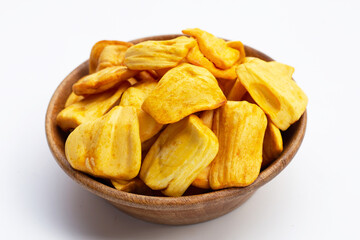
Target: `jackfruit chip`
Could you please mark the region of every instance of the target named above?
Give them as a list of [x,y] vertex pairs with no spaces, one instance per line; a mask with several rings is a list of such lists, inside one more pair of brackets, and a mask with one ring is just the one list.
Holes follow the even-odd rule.
[[88,96],[84,99],[74,103],[63,109],[57,116],[57,124],[65,131],[75,128],[81,124],[88,121],[92,121],[102,116],[110,110],[116,103],[120,98],[123,93],[130,85],[128,82],[125,82],[120,85],[118,89],[112,89],[105,92]]
[[219,143],[219,151],[211,166],[209,177],[209,182],[212,189],[218,189],[232,187],[243,187],[249,185],[254,182],[260,172],[262,160],[262,152],[264,135],[267,124],[266,116],[262,110],[257,105],[249,103],[245,101],[228,101],[225,105],[214,111],[218,113],[218,118],[213,119],[218,122],[214,124],[218,126],[216,132]]
[[85,172],[94,176],[113,179],[128,180],[137,176],[139,172],[141,161],[141,145],[140,141],[138,120],[135,107],[126,107],[116,106],[101,118],[81,124],[68,137],[65,144],[65,151],[66,157],[72,167],[77,170]]
[[262,168],[265,168],[269,166],[275,159],[279,157],[283,150],[283,145],[282,136],[280,130],[272,123],[270,119],[268,119],[268,123],[265,134],[264,138],[263,149],[263,157]]
[[211,163],[199,173],[196,178],[192,183],[192,186],[194,186],[198,188],[205,189],[209,189],[211,188],[209,182],[209,175],[211,167]]
[[200,50],[198,44],[196,44],[189,52],[186,58],[188,62],[197,66],[203,67],[209,70],[216,78],[229,79],[229,80],[236,79],[236,65],[235,64],[228,69],[225,70],[217,68],[210,60],[206,58]]
[[98,93],[103,92],[114,87],[121,82],[125,81],[130,78],[134,76],[138,71],[129,70],[126,66],[115,66],[113,67],[109,67],[101,70],[95,73],[85,76],[76,82],[72,87],[75,94],[78,95],[94,94]]
[[[207,167],[202,170],[193,182],[192,185],[193,186],[204,189],[210,189],[208,178],[210,170],[210,165],[207,166]],[[207,110],[209,111],[204,111],[200,113],[199,117],[206,126],[210,129],[212,129],[213,119],[214,114],[214,110]]]
[[125,64],[129,69],[136,70],[156,70],[165,68],[174,67],[180,63],[184,59],[188,53],[189,49],[193,47],[196,43],[195,39],[182,36],[171,40],[159,41],[147,41],[139,43],[131,47],[126,51],[124,60]]
[[238,101],[242,100],[243,97],[247,91],[245,87],[241,84],[241,81],[237,78],[235,81],[235,82],[232,87],[227,96],[227,99],[231,101]]
[[138,178],[134,178],[130,180],[118,180],[112,179],[111,182],[116,189],[119,190],[126,192],[140,194],[145,195],[151,192],[152,190],[147,187],[143,181]]
[[227,46],[235,49],[238,50],[240,55],[238,60],[237,63],[243,63],[245,59],[246,55],[244,46],[241,41],[230,41],[226,42],[226,44]]
[[202,121],[208,128],[212,129],[212,124],[213,120],[214,110],[206,110],[208,111],[204,111],[200,113],[199,117]]
[[98,65],[99,58],[103,50],[106,46],[110,46],[115,45],[120,46],[131,47],[133,44],[129,42],[125,42],[113,40],[105,40],[97,42],[94,46],[93,46],[90,54],[89,63],[89,74],[95,73]]
[[157,122],[147,113],[141,109],[141,105],[142,105],[145,99],[153,90],[156,86],[158,82],[150,80],[145,82],[140,82],[129,88],[125,91],[122,97],[120,102],[120,106],[132,106],[136,108],[138,116],[140,129],[140,135],[141,143],[149,139],[153,136],[160,131],[163,125]]
[[135,77],[139,82],[142,81],[142,82],[146,81],[150,81],[154,82],[156,80],[153,76],[149,71],[140,71],[139,73],[135,75]]
[[252,59],[251,61],[238,66],[237,71],[238,77],[243,85],[247,90],[255,101],[264,111],[270,118],[273,123],[280,129],[285,131],[290,125],[298,120],[304,112],[307,106],[308,98],[298,85],[292,80],[291,76],[294,70],[293,68],[284,64],[273,62],[268,62],[258,59]]
[[239,51],[231,47],[227,46],[225,40],[218,38],[211,34],[198,28],[188,29],[181,31],[185,34],[189,35],[193,37],[197,40],[199,47],[201,51],[205,56],[207,58],[213,63],[214,63],[217,68],[223,69],[227,69],[231,67],[239,60],[240,56]]
[[84,100],[84,96],[79,96],[74,93],[75,92],[71,92],[71,93],[67,99],[65,103],[65,107],[64,105],[65,108],[76,102],[78,102],[82,100],[83,98]]
[[149,139],[143,142],[142,143],[142,152],[143,152],[147,153],[151,147],[155,142],[159,136],[161,132],[161,129],[158,133]]
[[125,53],[128,48],[128,46],[120,45],[109,45],[104,48],[99,57],[97,66],[96,71],[98,71],[108,67],[124,65],[124,61]]
[[226,103],[226,98],[219,87],[216,79],[207,69],[184,63],[168,71],[161,79],[156,87],[145,100],[142,106],[143,110],[148,113],[158,122],[163,124],[174,123],[191,114],[200,111],[215,109]]
[[176,123],[167,126],[156,141],[147,154],[143,162],[140,172],[140,177],[145,183],[149,187],[154,190],[161,190],[166,196],[181,196],[191,184],[199,173],[207,166],[209,165],[216,155],[218,150],[218,140],[212,131],[202,123],[202,122],[196,115],[192,115]]

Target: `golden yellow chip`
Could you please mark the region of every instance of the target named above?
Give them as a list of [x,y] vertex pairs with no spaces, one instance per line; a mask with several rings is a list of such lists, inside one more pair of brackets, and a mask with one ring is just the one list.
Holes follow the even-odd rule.
[[236,66],[235,64],[228,69],[223,70],[216,67],[210,60],[206,58],[200,50],[197,44],[196,44],[189,52],[186,58],[190,63],[207,69],[217,78],[228,79],[233,80],[231,79],[236,79],[237,75],[236,74]]
[[292,67],[276,62],[267,62],[256,58],[237,67],[237,74],[242,84],[247,90],[255,101],[264,111],[270,118],[273,123],[280,129],[284,131],[293,123],[299,119],[306,109],[308,98],[298,85],[292,80],[291,76],[294,70]]
[[193,37],[197,40],[199,47],[201,51],[211,62],[215,64],[215,66],[221,69],[227,69],[231,67],[239,60],[240,56],[239,51],[231,47],[227,46],[226,42],[222,39],[218,38],[211,34],[198,28],[188,29],[181,31],[185,34],[189,35]]
[[163,124],[174,123],[191,114],[200,111],[215,109],[226,103],[226,98],[219,87],[216,79],[207,69],[184,63],[168,71],[161,79],[156,87],[145,100],[142,106],[143,110],[148,113],[158,122]]
[[148,140],[161,130],[163,124],[156,122],[154,118],[153,118],[147,113],[141,109],[141,106],[147,97],[153,90],[157,85],[156,81],[149,80],[144,82],[140,82],[129,88],[125,91],[122,97],[120,102],[120,106],[132,106],[137,109],[138,119],[139,119],[140,135],[141,142]]
[[96,71],[98,71],[108,67],[119,66],[124,65],[124,61],[125,53],[128,48],[128,46],[120,45],[109,45],[104,48],[99,57],[97,66]]
[[123,93],[130,85],[128,82],[124,82],[116,89],[112,89],[105,92],[88,96],[86,98],[76,102],[68,106],[61,111],[57,116],[57,124],[65,131],[75,128],[81,124],[86,122],[95,120],[95,119],[99,118],[109,111],[116,103],[120,98]]
[[66,108],[67,107],[73,104],[74,103],[79,102],[79,101],[84,99],[84,96],[79,96],[77,95],[73,92],[71,92],[71,93],[67,99],[64,107]]
[[209,165],[216,155],[218,150],[218,140],[212,131],[206,126],[202,122],[197,116],[192,115],[176,123],[168,125],[164,131],[160,135],[147,154],[143,162],[140,173],[140,177],[145,183],[149,187],[154,190],[161,190],[166,196],[181,196],[205,167]]
[[189,49],[193,47],[197,43],[194,39],[183,36],[170,40],[158,41],[147,41],[139,43],[131,47],[126,51],[125,56],[125,64],[129,69],[136,70],[155,70],[167,68],[174,67],[180,63],[184,59],[188,53]]
[[209,177],[210,185],[212,189],[219,189],[231,187],[243,187],[249,185],[254,182],[260,172],[262,160],[262,154],[263,142],[267,121],[265,114],[257,105],[249,103],[245,101],[229,101],[223,106],[216,110],[218,117],[214,118],[214,125],[217,125],[215,132],[217,135],[219,143],[219,151],[211,166]]
[[92,48],[89,60],[89,73],[91,74],[95,72],[96,72],[97,67],[99,58],[104,48],[107,46],[115,45],[120,46],[131,47],[133,44],[129,42],[125,42],[113,40],[103,40],[98,42],[92,47]]
[[270,119],[268,119],[268,123],[264,138],[263,151],[263,157],[262,168],[265,168],[269,166],[275,159],[279,157],[283,150],[283,145],[282,136],[280,130],[272,123]]
[[125,107],[115,106],[112,110],[102,117],[93,121],[87,122],[82,124],[73,131],[68,137],[65,144],[65,151],[66,157],[72,167],[78,170],[85,172],[94,176],[113,179],[128,180],[137,176],[140,170],[141,158],[141,144],[140,140],[138,120],[135,107]]
[[113,67],[109,67],[101,70],[95,73],[85,76],[79,80],[74,84],[72,88],[75,94],[78,95],[96,94],[97,93],[103,92],[114,87],[121,82],[125,81],[134,76],[138,72],[131,70],[124,66],[115,66]]

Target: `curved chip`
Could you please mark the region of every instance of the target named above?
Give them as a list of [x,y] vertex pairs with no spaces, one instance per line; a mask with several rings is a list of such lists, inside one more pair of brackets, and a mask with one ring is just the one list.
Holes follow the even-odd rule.
[[66,157],[72,167],[75,169],[85,172],[94,176],[113,179],[129,180],[137,176],[140,170],[141,158],[141,144],[140,140],[138,120],[135,107],[127,107],[115,106],[112,110],[102,117],[94,121],[87,122],[82,124],[73,131],[68,137],[65,144],[65,151]]
[[99,118],[109,111],[116,103],[120,98],[122,94],[130,85],[128,82],[125,82],[120,85],[118,89],[112,89],[102,93],[98,94],[91,95],[64,108],[57,116],[57,124],[65,131],[72,129],[74,129],[81,124],[86,122],[95,120],[95,119]]
[[99,57],[97,66],[96,71],[98,71],[108,67],[124,65],[124,61],[125,53],[128,48],[128,46],[122,45],[109,45],[104,48]]
[[229,101],[223,106],[216,110],[218,117],[214,118],[216,129],[214,131],[218,138],[219,142],[219,151],[211,166],[209,177],[209,181],[212,189],[219,189],[231,187],[241,187],[249,185],[254,182],[260,172],[262,160],[262,152],[264,135],[267,124],[266,116],[259,106],[244,101]]
[[72,89],[76,95],[81,95],[94,94],[103,92],[132,77],[137,73],[137,71],[131,70],[124,66],[115,66],[113,67],[109,67],[101,70],[95,73],[85,76],[79,80],[73,85]]
[[215,109],[226,103],[226,98],[222,92],[215,78],[207,69],[189,64],[184,63],[168,71],[161,79],[156,87],[145,100],[142,106],[143,110],[148,113],[158,122],[163,124],[174,123],[191,114],[199,111]]
[[181,31],[185,34],[189,35],[193,37],[197,40],[199,47],[201,51],[205,56],[207,58],[217,67],[221,69],[227,69],[231,67],[239,60],[240,56],[239,51],[231,47],[227,46],[225,40],[218,38],[211,34],[198,28],[188,29]]
[[299,86],[291,78],[294,68],[287,65],[276,62],[266,62],[260,59],[256,58],[248,62],[242,64],[237,67],[237,74],[242,84],[247,90],[255,101],[264,111],[270,118],[273,123],[280,129],[284,131],[293,123],[297,121],[305,111],[308,102],[308,98]]
[[269,166],[275,159],[279,157],[283,150],[283,145],[282,136],[280,131],[268,118],[268,123],[265,134],[264,138],[263,151],[263,157],[262,168],[265,168]]
[[181,196],[191,184],[201,171],[210,164],[215,157],[218,151],[218,141],[214,133],[208,127],[207,128],[197,116],[192,115],[176,123],[167,126],[153,145],[143,161],[140,173],[140,177],[145,183],[149,187],[154,190],[161,190],[166,196]]
[[231,66],[230,68],[225,70],[217,68],[210,60],[206,58],[202,52],[200,50],[198,44],[196,44],[189,52],[186,58],[189,62],[195,65],[203,67],[209,70],[216,78],[229,79],[229,80],[236,79],[237,75],[236,74],[236,65]]
[[89,63],[89,73],[91,74],[95,72],[96,72],[97,67],[99,58],[103,50],[106,46],[113,45],[119,45],[129,47],[131,47],[133,44],[129,42],[118,41],[114,40],[103,40],[98,42],[92,47],[92,49],[90,54]]
[[120,102],[120,106],[132,106],[137,109],[138,119],[139,119],[140,135],[141,143],[149,139],[159,132],[162,128],[163,124],[159,123],[147,113],[141,109],[141,106],[147,97],[153,90],[157,85],[157,82],[149,80],[145,82],[140,82],[129,88],[125,91],[122,97]]
[[167,68],[174,67],[180,63],[184,59],[188,53],[189,49],[193,47],[197,42],[192,38],[182,36],[171,40],[159,41],[147,41],[139,43],[131,47],[126,51],[124,63],[129,69],[136,70],[155,70]]

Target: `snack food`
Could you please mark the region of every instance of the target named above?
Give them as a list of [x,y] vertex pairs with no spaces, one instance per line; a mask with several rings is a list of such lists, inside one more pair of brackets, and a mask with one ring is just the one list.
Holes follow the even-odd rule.
[[[164,41],[148,41],[133,45],[122,42],[115,44],[110,41],[102,41],[94,45],[90,60],[91,74],[74,84],[74,92],[70,95],[65,107],[58,116],[58,125],[65,131],[76,129],[68,136],[65,147],[66,156],[72,167],[94,176],[109,179],[117,190],[149,195],[181,196],[190,185],[203,189],[192,193],[215,190],[224,188],[246,186],[255,181],[260,171],[260,167],[266,168],[282,152],[282,141],[281,130],[296,121],[305,110],[307,98],[296,84],[290,83],[293,69],[283,64],[275,62],[263,63],[259,59],[245,56],[244,47],[240,41],[227,42],[199,29],[183,30],[188,35]],[[291,92],[287,87],[294,89],[295,97],[284,94]],[[280,102],[280,108],[271,107],[274,103]],[[114,78],[112,69],[117,69]],[[282,83],[285,87],[279,88]]]

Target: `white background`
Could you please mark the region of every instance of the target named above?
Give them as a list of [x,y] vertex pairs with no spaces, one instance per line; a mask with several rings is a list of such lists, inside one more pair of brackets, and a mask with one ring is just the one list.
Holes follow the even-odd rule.
[[[60,1],[56,3],[49,1],[1,1],[0,6],[0,105],[0,151],[1,157],[0,239],[204,239],[360,239],[358,230],[360,209],[359,164],[360,132],[359,128],[360,62],[360,26],[359,1],[300,1],[296,3],[288,1],[126,1]],[[103,200],[85,190],[69,178],[56,163],[48,148],[45,136],[44,123],[46,108],[53,92],[65,76],[88,57],[93,43],[105,39],[130,40],[145,36],[173,33],[180,33],[183,28],[198,27],[225,38],[241,41],[264,52],[279,61],[295,67],[295,79],[309,96],[307,132],[301,148],[289,166],[276,178],[256,192],[252,198],[235,211],[215,220],[195,225],[175,227],[147,223],[125,215]]]

